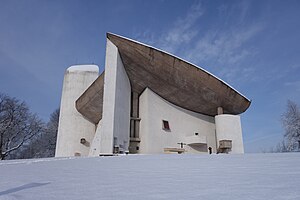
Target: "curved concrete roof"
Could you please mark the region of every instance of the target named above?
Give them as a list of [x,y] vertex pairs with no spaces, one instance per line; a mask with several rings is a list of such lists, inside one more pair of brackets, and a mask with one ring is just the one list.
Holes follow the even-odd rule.
[[[113,44],[117,46],[131,84],[132,90],[140,94],[148,87],[163,98],[172,103],[185,109],[211,116],[217,115],[217,107],[223,107],[224,113],[231,114],[239,114],[245,112],[250,105],[251,101],[222,80],[203,69],[195,65],[175,56],[155,48],[129,39],[115,34],[107,33],[107,37]],[[82,105],[78,105],[78,101],[82,98],[86,98],[86,103],[91,97],[92,91],[96,89],[90,89],[93,85],[87,90],[91,90],[89,98],[83,94],[76,103],[78,111],[96,124],[101,118],[102,112],[96,111],[95,101],[102,103],[102,99],[98,94],[98,99],[84,105],[91,107],[88,112],[83,111]],[[98,88],[98,90],[103,92],[103,88]],[[97,79],[104,79],[101,76]],[[97,115],[100,117],[91,117]]]

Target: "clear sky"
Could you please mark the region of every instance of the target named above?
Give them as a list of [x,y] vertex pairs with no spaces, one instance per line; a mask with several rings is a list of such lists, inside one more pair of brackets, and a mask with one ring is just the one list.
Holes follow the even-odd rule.
[[59,107],[64,71],[69,65],[92,63],[99,65],[102,72],[104,67],[106,32],[111,32],[131,38],[167,51],[193,63],[209,71],[225,81],[252,100],[251,106],[242,116],[244,144],[246,152],[260,152],[276,145],[282,137],[283,131],[280,121],[281,114],[285,111],[287,99],[300,103],[300,1],[285,0],[280,1],[272,0],[246,1],[236,0],[226,1],[160,0],[154,1],[130,0],[89,1],[67,0],[0,0],[0,92],[16,97],[27,102],[32,110],[38,114],[43,120],[48,120],[50,113]]

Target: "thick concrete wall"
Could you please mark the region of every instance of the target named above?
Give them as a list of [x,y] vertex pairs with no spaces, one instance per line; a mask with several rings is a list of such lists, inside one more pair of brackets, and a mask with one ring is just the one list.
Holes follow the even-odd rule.
[[[87,156],[89,152],[91,142],[94,136],[95,132],[95,125],[87,120],[76,110],[75,106],[75,102],[78,98],[91,84],[98,76],[98,66],[94,65],[78,65],[69,67],[66,71],[64,77],[63,87],[61,101],[60,114],[56,150],[55,157],[61,157],[78,155]],[[85,138],[86,142],[85,144],[81,144],[80,141],[81,138]]]
[[216,130],[217,142],[219,146],[219,140],[232,140],[232,149],[230,153],[244,153],[243,141],[242,136],[242,130],[241,125],[240,116],[236,115],[222,114],[223,115],[219,115],[215,116]]
[[120,56],[117,47],[107,39],[106,54],[105,72],[104,83],[103,106],[103,111],[101,123],[101,126],[97,128],[97,133],[96,135],[100,134],[100,141],[96,140],[101,143],[99,145],[93,144],[94,148],[90,155],[109,154],[113,154],[113,147],[115,146],[119,147],[120,151],[127,151],[129,143],[130,115],[131,86],[125,70]]
[[[214,152],[216,152],[216,146],[215,129],[214,118],[183,109],[168,102],[147,88],[141,95],[139,99],[139,117],[141,118],[140,125],[140,137],[141,141],[140,146],[140,153],[148,154],[157,153],[163,153],[165,148],[178,148],[181,146],[176,143],[182,142],[187,144],[196,143],[207,143],[207,145],[202,144],[188,145],[184,146],[186,153],[207,153],[207,148],[212,147]],[[170,131],[162,130],[162,120],[168,120],[170,127]],[[198,136],[194,135],[198,132]]]

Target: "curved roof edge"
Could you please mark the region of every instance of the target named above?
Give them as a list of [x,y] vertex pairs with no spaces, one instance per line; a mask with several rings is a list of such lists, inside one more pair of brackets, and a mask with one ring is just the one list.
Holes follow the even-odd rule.
[[153,49],[164,53],[180,60],[203,71],[211,76],[215,78],[221,82],[229,87],[237,93],[243,97],[248,101],[250,102],[249,107],[251,103],[251,100],[237,90],[225,81],[216,76],[208,71],[191,62],[187,61],[186,60],[179,57],[173,54],[160,49],[147,44],[145,44],[141,42],[125,37],[120,35],[109,32],[107,32],[107,37],[108,39],[110,34],[111,35],[119,37],[130,41],[136,43]]
[[[141,94],[147,86],[158,95],[169,102],[184,109],[210,116],[218,115],[217,108],[222,107],[225,114],[232,114],[237,115],[246,111],[251,104],[250,100],[223,80],[202,68],[194,64],[167,52],[131,39],[111,33],[107,33],[107,40],[111,41],[118,49],[121,58],[128,77],[130,81],[132,91]],[[78,111],[90,121],[96,124],[102,117],[104,82],[104,71],[96,80],[76,101],[76,107]]]

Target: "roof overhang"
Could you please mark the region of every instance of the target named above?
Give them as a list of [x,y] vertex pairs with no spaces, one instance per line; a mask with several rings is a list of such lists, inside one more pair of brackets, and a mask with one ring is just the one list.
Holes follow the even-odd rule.
[[[140,94],[148,87],[153,91],[166,100],[180,107],[199,113],[211,116],[217,115],[217,108],[222,107],[225,114],[239,114],[245,112],[250,105],[251,101],[222,80],[203,69],[182,59],[168,53],[155,48],[115,34],[107,33],[107,37],[118,49],[124,66],[130,81],[133,92]],[[76,102],[76,109],[91,121],[98,123],[102,116],[102,108],[98,107],[103,104],[103,83],[104,75],[102,74],[87,90]],[[82,109],[88,106],[89,108]]]

